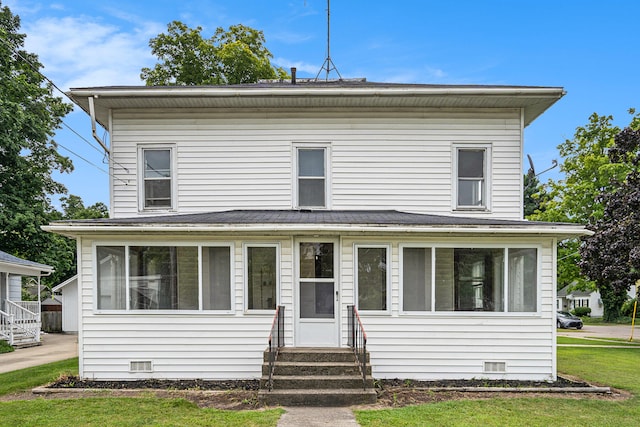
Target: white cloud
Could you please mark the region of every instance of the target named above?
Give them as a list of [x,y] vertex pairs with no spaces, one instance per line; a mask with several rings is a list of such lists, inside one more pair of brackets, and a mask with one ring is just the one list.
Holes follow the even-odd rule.
[[128,84],[141,84],[139,74],[142,67],[151,65],[155,62],[148,46],[148,40],[160,32],[162,28],[152,23],[139,23],[125,30],[113,24],[106,24],[88,16],[68,16],[63,18],[47,17],[29,23],[22,28],[26,33],[25,47],[27,51],[37,54],[41,62],[45,67],[43,72],[65,90],[71,87]]
[[284,68],[288,73],[291,67],[296,67],[298,73],[306,73],[315,76],[320,69],[321,65],[319,64],[311,64],[299,61],[292,61],[286,58],[279,57],[272,60],[272,64]]

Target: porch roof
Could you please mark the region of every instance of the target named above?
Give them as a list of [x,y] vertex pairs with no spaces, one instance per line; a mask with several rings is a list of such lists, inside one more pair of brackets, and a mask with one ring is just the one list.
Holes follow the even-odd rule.
[[0,251],[0,272],[4,272],[12,274],[30,276],[40,276],[47,275],[53,272],[54,268],[51,266],[23,259],[12,255],[2,251]]
[[175,231],[318,231],[340,232],[345,231],[383,232],[422,232],[494,234],[544,234],[562,236],[585,235],[591,233],[581,225],[577,224],[465,217],[409,213],[392,210],[231,210],[229,211],[103,219],[57,221],[43,228],[49,231],[72,235],[90,232]]

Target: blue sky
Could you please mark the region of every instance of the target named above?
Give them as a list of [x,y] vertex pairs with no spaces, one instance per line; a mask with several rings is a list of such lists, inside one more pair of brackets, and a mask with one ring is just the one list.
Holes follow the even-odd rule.
[[[640,2],[633,0],[446,0],[410,0],[398,1],[332,0],[331,5],[331,58],[344,78],[366,77],[368,81],[405,83],[563,86],[568,94],[525,130],[525,153],[531,155],[538,171],[548,168],[554,158],[560,160],[556,146],[574,135],[576,127],[584,125],[592,113],[613,115],[615,124],[625,127],[629,122],[628,108],[640,108],[640,35],[637,24]],[[217,27],[244,24],[263,31],[275,65],[288,69],[296,65],[299,77],[315,77],[326,58],[326,0],[206,0],[184,1],[112,0],[105,2],[86,0],[0,0],[21,18],[27,50],[39,55],[46,75],[62,88],[110,85],[140,85],[140,68],[155,64],[148,45],[149,39],[166,30],[167,23],[177,19],[192,27],[201,26],[205,37],[210,37]],[[87,205],[100,201],[108,203],[108,174],[104,158],[91,136],[89,120],[83,112],[76,111],[65,118],[65,127],[54,139],[63,146],[60,152],[71,157],[76,168],[72,174],[56,176],[72,193],[81,196]],[[556,169],[541,176],[542,180],[560,178]]]

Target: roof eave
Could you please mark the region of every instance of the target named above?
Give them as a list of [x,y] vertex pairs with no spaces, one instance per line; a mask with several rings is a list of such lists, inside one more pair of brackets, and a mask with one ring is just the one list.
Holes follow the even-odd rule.
[[548,226],[516,227],[510,226],[442,226],[366,224],[220,224],[195,225],[191,224],[153,224],[104,225],[58,224],[54,223],[41,228],[47,231],[74,237],[90,234],[152,233],[179,233],[222,232],[270,233],[291,232],[345,232],[368,233],[401,234],[430,234],[497,235],[542,235],[561,238],[576,237],[589,235],[593,233],[581,226],[558,225]]
[[[161,99],[172,99],[175,107],[180,108],[181,100],[192,99],[211,99],[211,108],[224,99],[227,104],[231,102],[239,108],[244,107],[243,100],[251,99],[272,100],[267,108],[286,108],[288,102],[303,98],[309,107],[313,107],[312,99],[335,99],[335,107],[348,106],[349,100],[359,98],[367,100],[366,107],[375,107],[380,105],[380,100],[393,98],[404,100],[423,98],[425,108],[438,99],[465,99],[469,108],[484,108],[477,106],[478,100],[485,98],[519,100],[515,106],[509,102],[509,108],[522,108],[525,112],[524,117],[525,127],[550,107],[566,93],[562,87],[492,86],[443,86],[411,85],[356,87],[317,87],[309,86],[287,87],[255,87],[250,85],[246,87],[215,86],[131,87],[103,87],[70,89],[68,96],[88,114],[89,109],[87,99],[92,96],[95,100],[97,121],[106,128],[110,108],[100,100],[137,100],[146,103]],[[454,108],[464,108],[464,104],[459,104]],[[296,104],[292,106],[299,109],[301,104]],[[433,105],[443,105],[440,101]]]

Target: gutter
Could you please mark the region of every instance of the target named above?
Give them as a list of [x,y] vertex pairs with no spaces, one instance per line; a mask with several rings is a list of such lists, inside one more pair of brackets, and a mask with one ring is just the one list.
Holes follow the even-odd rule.
[[91,120],[92,136],[100,145],[108,156],[110,154],[109,150],[106,145],[102,140],[97,134],[96,127],[96,118],[95,113],[94,98],[98,98],[98,95],[95,95],[87,97],[89,108],[89,113]]
[[560,99],[565,93],[564,88],[556,87],[431,87],[427,88],[413,87],[390,87],[356,88],[351,87],[341,88],[331,88],[323,87],[317,88],[300,86],[290,87],[285,90],[281,87],[273,88],[266,87],[254,88],[234,88],[224,87],[180,87],[162,88],[136,87],[71,89],[72,96],[89,98],[96,97],[134,97],[144,98],[167,97],[207,97],[218,96],[222,97],[291,96],[306,96],[310,95],[323,96],[361,96],[365,95],[377,97],[417,95],[415,96],[434,95],[501,96],[546,96]]

